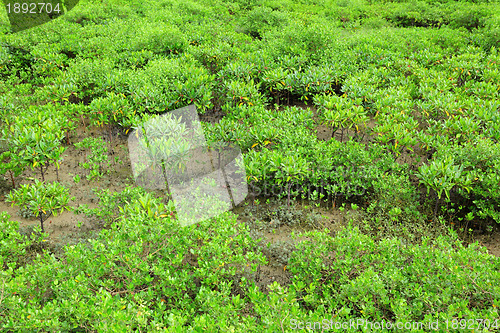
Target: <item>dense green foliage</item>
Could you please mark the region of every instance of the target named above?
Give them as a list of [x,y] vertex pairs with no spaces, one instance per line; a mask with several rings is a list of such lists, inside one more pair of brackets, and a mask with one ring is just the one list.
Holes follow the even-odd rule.
[[[24,235],[3,211],[0,216],[0,290],[0,328],[13,332],[63,332],[186,331],[269,332],[292,331],[291,321],[316,322],[333,317],[340,322],[359,319],[395,322],[476,319],[489,319],[492,324],[500,317],[500,259],[489,255],[477,244],[466,247],[443,223],[452,207],[460,207],[453,218],[483,225],[500,222],[500,4],[496,1],[367,1],[359,0],[313,1],[276,0],[272,1],[82,0],[72,12],[48,24],[12,35],[4,18],[0,17],[0,169],[15,188],[8,198],[37,213],[43,227],[42,210],[57,211],[69,203],[65,187],[49,185],[64,194],[59,201],[45,197],[46,182],[18,186],[29,168],[43,180],[48,166],[57,168],[78,124],[105,129],[108,138],[117,127],[124,134],[154,116],[194,103],[200,115],[209,116],[221,111],[225,116],[218,122],[202,123],[209,146],[221,141],[237,145],[243,151],[247,178],[254,196],[287,197],[287,207],[296,199],[309,199],[332,208],[349,202],[364,208],[356,217],[362,228],[350,226],[335,234],[326,229],[301,233],[284,269],[291,274],[290,284],[258,287],[259,269],[270,261],[247,226],[230,212],[192,226],[180,227],[171,204],[136,186],[120,192],[100,191],[98,208],[77,207],[76,211],[101,220],[103,228],[96,238],[65,247],[56,253],[40,230]],[[88,180],[100,179],[110,167],[103,139],[89,137],[74,147],[93,150],[81,166],[89,170]],[[423,230],[430,225],[439,225],[445,233],[434,237],[409,237],[408,226]],[[368,235],[359,230],[377,230]]]

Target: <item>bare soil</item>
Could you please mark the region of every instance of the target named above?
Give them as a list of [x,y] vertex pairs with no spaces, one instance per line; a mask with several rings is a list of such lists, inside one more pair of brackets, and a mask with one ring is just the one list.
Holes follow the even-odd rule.
[[500,226],[496,226],[492,232],[476,236],[476,240],[483,246],[487,248],[489,253],[497,257],[500,257]]
[[[71,140],[74,144],[89,136],[100,137],[108,141],[109,158],[114,161],[115,156],[118,157],[118,162],[111,165],[114,170],[100,180],[87,181],[86,177],[89,172],[78,165],[85,160],[85,152],[76,148],[72,144],[64,145],[66,149],[63,160],[58,171],[59,181],[70,189],[70,195],[75,199],[69,204],[74,207],[85,204],[92,208],[97,207],[97,197],[92,189],[108,188],[112,191],[121,191],[129,184],[133,184],[133,176],[131,171],[126,138],[113,137],[110,143],[108,133],[101,130],[89,131],[79,130],[72,135]],[[45,230],[49,235],[50,242],[56,244],[67,243],[69,239],[76,239],[81,238],[90,232],[100,229],[97,222],[83,215],[78,215],[73,212],[66,211],[61,214],[48,218],[44,223]],[[22,217],[20,208],[7,202],[5,195],[13,189],[10,179],[5,178],[0,184],[0,211],[5,211],[11,216],[11,220],[19,222],[20,230],[28,230],[40,224],[39,218],[33,217]],[[28,170],[16,179],[16,187],[22,184],[33,183],[35,178],[41,180],[41,176],[39,172]],[[46,171],[45,180],[49,182],[57,180],[56,168],[52,166]],[[76,184],[72,176],[80,176],[80,182]]]

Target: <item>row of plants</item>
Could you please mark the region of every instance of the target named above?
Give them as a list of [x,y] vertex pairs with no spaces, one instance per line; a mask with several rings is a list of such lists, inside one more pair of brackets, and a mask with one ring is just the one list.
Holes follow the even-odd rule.
[[[303,22],[290,20],[284,29],[273,28],[264,32],[260,41],[246,38],[232,30],[230,14],[228,22],[212,29],[213,33],[203,33],[175,18],[171,15],[158,14],[158,22],[169,22],[168,28],[158,28],[158,24],[136,17],[130,13],[131,17],[106,20],[106,24],[80,26],[72,22],[72,16],[36,29],[30,33],[18,35],[3,35],[2,66],[3,76],[44,85],[39,96],[63,103],[67,100],[89,103],[94,99],[106,98],[108,93],[124,94],[134,108],[140,112],[162,112],[192,103],[196,103],[201,113],[213,107],[211,100],[216,98],[223,86],[214,89],[214,84],[221,85],[210,74],[221,73],[223,77],[249,75],[257,85],[263,80],[260,91],[268,97],[278,102],[292,98],[311,99],[311,94],[338,90],[348,74],[369,65],[378,58],[374,53],[381,53],[377,45],[383,41],[379,38],[363,45],[357,36],[341,39],[335,37],[343,34],[342,29],[324,22]],[[474,40],[473,34],[447,28],[433,31],[417,32],[417,36],[409,37],[413,42],[410,50],[399,36],[392,38],[394,54],[382,52],[385,56],[398,57],[401,53],[413,56],[416,47],[421,52],[433,44],[433,50],[437,51],[436,46],[443,47],[445,57],[450,50],[456,54],[464,38],[479,46]],[[50,39],[41,44],[36,37],[47,30],[51,35]],[[141,27],[139,32],[134,29],[122,29],[125,20]],[[264,65],[253,52],[261,49],[261,59],[272,59]],[[173,78],[159,85],[157,75]],[[77,35],[85,36],[87,43],[80,43]],[[203,19],[199,24],[212,24]]]
[[[244,151],[250,151],[245,156],[245,166],[248,179],[258,193],[268,192],[269,187],[281,189],[281,194],[290,196],[293,188],[301,187],[307,190],[312,186],[323,187],[325,198],[332,199],[339,193],[347,195],[373,193],[377,191],[373,186],[374,180],[386,173],[402,169],[396,162],[403,155],[413,158],[406,164],[411,170],[405,172],[424,185],[428,192],[432,189],[436,196],[434,218],[443,193],[448,201],[452,190],[466,200],[471,199],[471,213],[477,217],[497,219],[497,203],[493,193],[484,191],[498,175],[495,159],[498,143],[490,138],[481,137],[467,126],[477,126],[476,122],[471,121],[466,117],[450,117],[446,121],[437,129],[431,125],[426,132],[419,130],[419,122],[410,115],[378,110],[373,128],[366,125],[368,118],[361,105],[355,105],[356,101],[345,97],[322,95],[315,99],[318,109],[317,114],[296,108],[286,108],[282,112],[246,105],[233,106],[231,113],[218,123],[204,126],[211,142],[225,141],[238,145]],[[342,145],[343,132],[338,140],[330,139],[326,142],[318,140],[316,129],[322,123],[332,130],[332,138],[337,130],[351,130],[348,145]],[[375,145],[366,145],[359,142],[365,136],[373,137]],[[433,158],[428,158],[426,152],[432,149],[438,151]],[[349,168],[354,175],[347,175],[343,168]],[[356,168],[367,165],[361,174]],[[468,156],[467,162],[458,156]],[[476,174],[480,169],[488,174]],[[428,163],[421,165],[422,160]],[[488,209],[484,206],[488,201]]]
[[[9,204],[15,205],[39,219],[40,225],[38,231],[44,232],[44,222],[49,218],[72,208],[68,203],[75,198],[70,196],[69,188],[59,182],[59,174],[60,166],[64,159],[64,154],[71,143],[70,139],[73,135],[77,125],[71,118],[75,115],[74,108],[68,107],[61,108],[51,103],[37,106],[32,105],[19,114],[9,113],[4,119],[4,124],[0,132],[0,139],[2,150],[0,156],[0,174],[10,179],[12,191],[5,197]],[[81,169],[88,170],[87,181],[98,180],[103,177],[104,173],[109,173],[112,169],[108,154],[107,144],[100,138],[93,138],[89,137],[73,145],[87,154],[80,164]],[[48,181],[49,167],[55,169],[56,181]],[[78,175],[73,178],[76,184],[80,179]],[[32,171],[34,178],[29,176],[28,169]]]
[[403,169],[381,147],[372,146],[367,149],[364,143],[353,141],[342,142],[335,140],[318,140],[316,127],[317,119],[311,110],[294,107],[286,108],[279,112],[275,110],[255,107],[242,106],[233,108],[233,112],[216,124],[205,124],[204,128],[209,145],[222,141],[237,145],[245,152],[244,165],[248,182],[255,190],[254,196],[273,191],[273,195],[286,195],[289,203],[293,191],[294,197],[302,195],[309,197],[313,188],[321,192],[326,200],[332,200],[341,195],[347,197],[360,196],[373,190],[372,182],[385,173]]
[[[449,327],[474,327],[486,332],[498,330],[499,280],[499,260],[475,246],[464,248],[455,236],[441,236],[436,239],[424,239],[421,245],[407,244],[396,238],[377,241],[349,226],[332,237],[329,230],[309,232],[295,235],[299,242],[293,250],[285,268],[291,275],[290,284],[281,285],[275,282],[261,289],[255,282],[259,265],[265,265],[267,260],[245,226],[236,222],[235,216],[229,213],[197,226],[181,227],[158,200],[139,189],[123,192],[127,198],[116,221],[96,239],[66,247],[62,258],[57,258],[46,249],[31,262],[23,264],[23,255],[42,240],[21,235],[17,232],[17,223],[10,221],[8,214],[2,213],[1,253],[3,289],[0,323],[4,330],[61,332],[94,331],[171,331],[226,330],[258,332],[293,331],[297,322],[307,323],[347,322],[351,320],[382,321],[388,323],[420,321],[427,324],[438,321],[441,328],[448,321]],[[347,331],[359,331],[361,327],[349,327]]]

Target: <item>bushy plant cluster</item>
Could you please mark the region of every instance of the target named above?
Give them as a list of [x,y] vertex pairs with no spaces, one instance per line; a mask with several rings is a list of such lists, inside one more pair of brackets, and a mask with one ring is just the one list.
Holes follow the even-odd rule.
[[0,255],[5,268],[2,272],[4,294],[0,322],[4,330],[25,331],[34,330],[55,332],[70,331],[146,331],[228,330],[257,332],[292,331],[293,320],[315,322],[333,318],[343,321],[362,319],[374,321],[384,319],[389,322],[477,319],[488,319],[493,326],[498,316],[499,292],[498,259],[488,255],[474,245],[466,249],[456,239],[445,237],[424,240],[421,245],[409,245],[394,237],[377,242],[353,228],[347,228],[333,237],[328,230],[311,232],[296,236],[305,237],[287,257],[285,270],[294,275],[290,286],[273,282],[262,291],[251,278],[266,260],[250,236],[247,228],[237,222],[233,214],[224,214],[209,222],[182,228],[168,213],[169,209],[148,194],[141,194],[138,201],[126,203],[123,207],[123,216],[95,239],[66,247],[60,259],[46,251],[30,263],[23,264],[20,258],[33,241],[19,234],[7,214],[2,216],[2,236]]
[[[303,307],[323,311],[339,318],[367,317],[380,319],[387,318],[404,321],[411,320],[426,321],[446,318],[450,316],[458,318],[465,316],[476,317],[478,312],[492,318],[497,316],[496,296],[499,292],[488,293],[480,292],[486,288],[494,288],[488,277],[494,277],[496,273],[478,272],[473,258],[485,255],[475,247],[463,248],[459,242],[441,236],[433,240],[425,239],[419,247],[412,245],[404,245],[398,238],[390,238],[375,242],[369,237],[351,229],[345,229],[333,238],[323,232],[313,232],[307,233],[311,240],[300,243],[298,250],[294,252],[288,268],[295,275],[291,289],[295,291],[296,299]],[[498,258],[486,256],[492,265],[498,265]],[[472,314],[471,308],[475,308],[476,314]],[[484,260],[478,265],[483,266]]]
[[[410,15],[423,15],[421,8],[429,8],[447,18],[438,20],[442,26],[453,28],[464,27],[475,31],[467,34],[453,30],[452,36],[443,38],[448,43],[459,42],[461,34],[475,45],[490,50],[497,14],[489,3],[473,5],[465,3],[454,9],[455,5],[406,2],[386,5],[347,1],[338,1],[330,6],[322,5],[312,9],[316,22],[305,16],[294,19],[299,12],[307,12],[307,7],[286,6],[271,2],[263,6],[227,4],[163,3],[159,12],[155,1],[143,2],[113,3],[92,14],[87,10],[100,8],[98,3],[87,1],[62,19],[22,35],[3,35],[1,76],[13,82],[18,81],[42,85],[38,97],[61,103],[89,103],[97,99],[88,111],[96,125],[112,122],[125,128],[132,126],[135,114],[145,112],[163,112],[189,104],[196,104],[200,112],[223,106],[227,102],[218,95],[225,94],[230,103],[263,103],[269,101],[290,103],[299,99],[308,102],[315,94],[338,92],[349,73],[368,65],[376,52],[370,45],[376,45],[379,41],[352,46],[353,38],[343,39],[342,27],[347,22],[361,21],[375,18],[386,19],[397,25],[425,25],[438,19],[425,19],[421,22]],[[401,52],[402,39],[398,37],[397,43],[393,43],[393,49]],[[244,88],[243,82],[235,83],[235,76],[254,88]],[[224,80],[216,80],[211,75],[221,74]],[[224,23],[217,25],[212,22],[215,17]],[[39,43],[39,35],[50,36]],[[262,96],[252,102],[250,95]],[[434,33],[441,37],[447,29]],[[234,31],[233,21],[241,28]],[[245,34],[262,39],[244,38]],[[418,40],[428,40],[419,33]],[[111,105],[105,108],[100,107],[103,103]],[[380,18],[380,8],[385,8]],[[325,18],[336,18],[334,22]]]
[[[49,331],[73,331],[79,329],[105,330],[134,329],[158,330],[167,326],[180,328],[191,322],[196,327],[214,327],[243,309],[244,297],[236,293],[239,281],[233,281],[236,274],[247,274],[265,261],[262,255],[254,251],[254,242],[248,235],[248,230],[236,223],[235,216],[223,215],[212,222],[183,228],[170,216],[170,210],[149,194],[142,194],[138,200],[123,206],[119,223],[115,223],[88,244],[83,243],[65,248],[64,259],[59,260],[48,253],[43,254],[33,264],[17,269],[4,271],[5,295],[10,295],[2,303],[2,328],[10,330],[29,330],[34,328]],[[17,241],[9,235],[9,243],[5,242],[5,250],[14,251],[10,244]],[[237,326],[244,327],[244,321]]]
[[89,181],[96,179],[98,180],[103,177],[105,173],[109,173],[111,170],[111,163],[108,155],[107,148],[104,141],[100,138],[87,137],[82,141],[75,144],[75,147],[81,149],[86,150],[90,150],[90,155],[88,152],[84,162],[80,163],[80,166],[84,169],[88,170],[88,173],[86,177]]
[[317,120],[312,111],[291,107],[279,111],[253,108],[252,113],[248,114],[245,107],[234,108],[232,113],[218,123],[206,126],[206,132],[210,133],[209,140],[214,142],[221,141],[232,142],[245,151],[251,149],[244,156],[246,176],[256,195],[280,196],[289,198],[299,196],[310,198],[314,191],[319,192],[325,200],[332,200],[338,196],[350,197],[360,196],[373,190],[373,182],[385,172],[392,172],[401,168],[391,157],[386,155],[383,150],[376,146],[368,148],[362,142],[350,141],[345,144],[335,140],[322,141],[317,138],[315,128],[322,120]]
[[[435,215],[443,195],[449,201],[449,191],[459,192],[463,199],[471,201],[477,217],[498,219],[492,196],[475,185],[482,179],[462,170],[459,162],[429,158],[433,151],[457,151],[483,137],[496,142],[500,137],[496,116],[499,83],[497,41],[498,11],[493,3],[374,2],[346,1],[310,5],[275,2],[260,4],[173,2],[158,4],[154,1],[100,4],[88,1],[64,18],[20,34],[2,34],[1,63],[2,91],[9,92],[1,101],[4,146],[2,171],[14,181],[27,167],[36,168],[43,176],[48,165],[58,166],[62,150],[56,145],[63,131],[68,142],[73,122],[64,120],[42,136],[29,128],[19,141],[14,133],[22,133],[23,121],[11,115],[18,111],[56,114],[56,119],[80,118],[84,125],[107,127],[110,134],[114,125],[127,130],[141,122],[145,115],[160,113],[194,103],[200,113],[221,110],[228,115],[219,124],[208,126],[211,139],[235,142],[248,153],[245,160],[250,182],[283,187],[284,196],[304,195],[304,187],[324,187],[322,195],[335,197],[339,192],[348,197],[367,191],[375,194],[379,176],[394,169],[386,157],[391,155],[397,163],[410,163],[408,175],[428,189],[436,198]],[[281,106],[299,102],[310,104],[316,111],[279,110]],[[316,139],[317,126],[327,126],[333,140],[324,143]],[[384,20],[402,29],[382,24],[380,30],[364,29],[362,25],[370,20]],[[345,160],[342,149],[359,151],[360,161]],[[377,144],[367,148],[359,143],[338,146],[338,142],[351,141]],[[43,145],[43,152],[36,151],[26,139]],[[47,126],[48,122],[36,115],[33,122]],[[440,29],[419,29],[434,24]],[[361,171],[356,168],[362,164],[370,166]],[[485,178],[495,179],[494,171]]]
[[16,186],[15,179],[25,170],[29,168],[35,172],[40,170],[40,177],[44,181],[44,175],[50,166],[55,166],[57,172],[60,163],[63,159],[62,155],[66,148],[61,145],[66,133],[74,129],[73,122],[62,112],[49,105],[41,107],[30,107],[25,114],[12,116],[1,130],[1,137],[2,145],[7,149],[0,156],[2,163],[0,167],[0,174],[8,173],[14,187]]

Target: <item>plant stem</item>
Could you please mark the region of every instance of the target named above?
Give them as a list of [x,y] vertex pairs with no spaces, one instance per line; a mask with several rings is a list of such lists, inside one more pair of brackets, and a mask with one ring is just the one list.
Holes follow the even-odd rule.
[[11,180],[13,187],[14,188],[15,188],[15,184],[12,171],[10,169],[9,172]]
[[231,202],[233,210],[236,207],[235,204],[232,192],[230,185],[228,181],[227,175],[223,166],[221,169],[225,181],[225,185],[227,189]]
[[288,193],[287,204],[288,208],[290,206],[290,202],[291,188],[291,181],[288,185]]
[[41,227],[42,233],[44,233],[44,228],[43,219],[42,212],[39,212],[40,215],[39,215]]
[[84,119],[83,114],[80,114],[82,122],[84,127],[84,131],[86,132],[86,125]]
[[435,205],[434,213],[433,222],[435,222],[437,213],[438,205],[438,204],[440,200],[440,199],[441,198],[437,197]]
[[112,145],[112,131],[111,124],[108,125],[108,130],[109,136],[110,148]]
[[171,200],[171,195],[170,191],[167,177],[166,173],[165,162],[162,160],[161,164],[163,176],[164,176],[165,183],[167,195],[167,201]]
[[336,127],[332,127],[332,130],[331,139],[333,139],[335,134],[338,129],[338,127],[334,128]]

